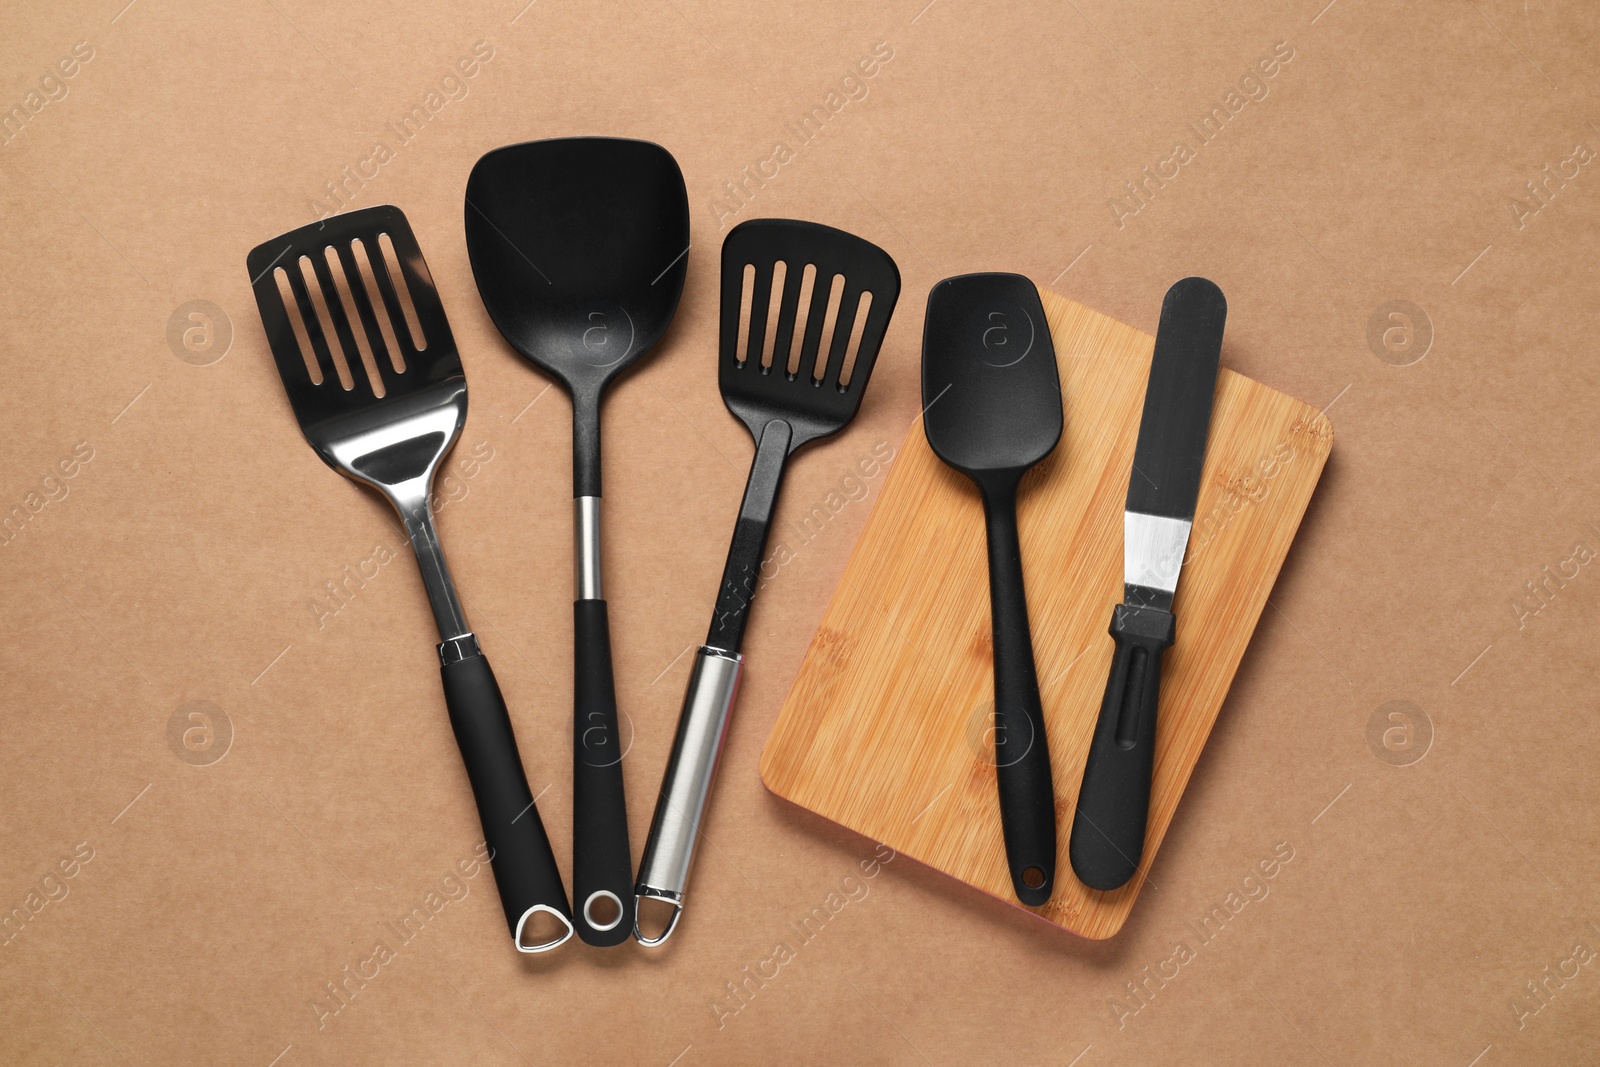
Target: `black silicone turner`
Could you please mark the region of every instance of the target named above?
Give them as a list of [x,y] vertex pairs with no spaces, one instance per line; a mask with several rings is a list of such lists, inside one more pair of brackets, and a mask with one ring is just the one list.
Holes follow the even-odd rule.
[[[723,242],[719,381],[725,404],[750,430],[757,446],[706,641],[696,657],[639,873],[637,902],[656,901],[669,912],[659,933],[647,934],[636,924],[636,937],[647,946],[663,943],[676,925],[700,826],[737,689],[742,642],[787,457],[802,445],[842,430],[858,410],[899,292],[899,273],[890,255],[871,243],[837,229],[804,221],[761,219],[741,223]],[[745,297],[750,311],[741,323]]]
[[633,927],[632,874],[607,609],[600,580],[600,400],[609,383],[649,352],[671,322],[683,287],[690,239],[686,187],[674,158],[660,145],[638,140],[585,137],[537,141],[496,149],[478,160],[467,183],[465,211],[467,247],[482,299],[501,333],[531,363],[560,382],[572,397],[577,590],[574,608],[573,910],[578,934],[589,945],[615,945],[629,938]]

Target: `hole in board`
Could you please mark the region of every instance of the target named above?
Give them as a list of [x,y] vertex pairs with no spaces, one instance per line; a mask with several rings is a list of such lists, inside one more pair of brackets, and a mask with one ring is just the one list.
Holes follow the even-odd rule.
[[324,255],[346,318],[350,326],[364,374],[375,396],[382,398],[385,394],[384,385],[379,375],[364,321],[361,317],[351,290],[351,281],[345,271],[336,246],[327,246],[324,250]]
[[810,312],[817,271],[815,264],[807,264],[803,269],[797,301],[797,307],[789,351],[785,363],[786,372],[791,379],[796,376],[804,355],[804,343]]
[[583,915],[586,922],[592,929],[603,932],[613,929],[622,921],[624,910],[622,902],[612,891],[600,890],[590,894],[583,907]]
[[310,257],[302,255],[298,265],[314,306],[314,313],[335,367],[335,371],[342,388],[347,391],[353,390],[353,378],[337,334],[333,327],[333,319],[327,306],[321,284]]
[[1022,872],[1021,880],[1025,886],[1031,889],[1040,889],[1045,883],[1046,879],[1044,871],[1039,866],[1030,866]]
[[641,939],[647,942],[655,942],[664,938],[672,930],[680,910],[680,905],[672,901],[650,896],[639,896],[636,901],[636,929]]
[[828,355],[831,350],[845,285],[843,274],[836,274],[832,277],[822,330],[820,335],[813,376],[814,381],[821,382],[826,376]]
[[780,259],[774,265],[770,294],[768,298],[761,363],[762,371],[770,371],[772,366],[782,293],[787,273],[787,263]]
[[363,285],[369,297],[391,363],[396,373],[405,373],[404,355],[397,341],[394,326],[378,288],[365,240],[358,239],[353,242],[354,252]]
[[859,355],[861,342],[872,303],[873,296],[870,291],[863,291],[859,299],[839,381],[839,388],[841,392],[846,390],[850,384],[856,362]]
[[400,268],[400,261],[389,234],[385,233],[379,235],[381,256],[400,302],[413,348],[419,352],[425,350],[426,344],[408,285],[406,283]]
[[320,385],[324,382],[322,372],[309,338],[307,328],[302,316],[299,304],[291,288],[287,271],[279,266],[273,272],[280,298],[287,311],[298,347],[307,371],[314,385]]
[[736,362],[742,366],[749,360],[749,330],[755,283],[755,264],[746,264],[743,272],[740,309],[738,321],[738,332],[736,336]]

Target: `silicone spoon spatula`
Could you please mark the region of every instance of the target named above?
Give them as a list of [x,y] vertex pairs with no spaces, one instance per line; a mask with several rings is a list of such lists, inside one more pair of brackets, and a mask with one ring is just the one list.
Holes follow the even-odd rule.
[[[657,916],[636,915],[635,937],[645,945],[661,945],[676,927],[701,824],[736,695],[742,660],[740,651],[787,456],[803,445],[842,430],[857,413],[899,292],[899,273],[888,253],[859,237],[823,225],[793,220],[757,219],[731,229],[723,244],[718,378],[725,406],[747,426],[757,446],[706,641],[695,657],[678,727],[639,871],[637,902],[667,913],[659,933],[652,930]],[[750,300],[748,321],[741,323],[745,295]]]
[[1112,665],[1086,763],[1069,844],[1070,861],[1079,879],[1094,890],[1112,890],[1125,885],[1136,871],[1143,852],[1151,788],[1162,658],[1175,639],[1174,597],[1197,504],[1226,315],[1226,301],[1220,289],[1208,279],[1193,277],[1177,281],[1164,297],[1126,499],[1124,602],[1114,608],[1110,629],[1115,645]]
[[465,219],[467,248],[482,300],[500,332],[524,358],[562,384],[572,398],[576,554],[575,649],[573,748],[573,911],[580,938],[591,945],[615,945],[629,938],[633,928],[632,873],[608,619],[601,579],[600,502],[601,498],[600,403],[606,387],[650,352],[673,318],[685,280],[690,239],[686,190],[679,166],[662,146],[638,140],[586,137],[538,141],[504,147],[486,154],[474,166],[466,188]]
[[508,927],[520,952],[541,952],[558,946],[573,934],[565,890],[523,769],[510,719],[494,675],[467,623],[437,537],[429,502],[435,472],[458,438],[466,416],[468,387],[445,312],[411,228],[398,207],[378,206],[335,216],[269,240],[250,251],[247,264],[260,314],[282,382],[302,432],[321,460],[341,473],[382,493],[397,510],[412,545],[439,632],[438,656],[449,715],[477,805]]
[[923,341],[922,382],[925,434],[938,457],[973,481],[981,494],[987,534],[993,644],[995,759],[1003,840],[1014,891],[1022,903],[1036,907],[1049,901],[1055,882],[1056,830],[1053,781],[1027,608],[1017,517],[1017,493],[1022,476],[1055,449],[1063,428],[1062,400],[1055,353],[1037,289],[1027,278],[1013,274],[989,273],[945,278],[930,291]]

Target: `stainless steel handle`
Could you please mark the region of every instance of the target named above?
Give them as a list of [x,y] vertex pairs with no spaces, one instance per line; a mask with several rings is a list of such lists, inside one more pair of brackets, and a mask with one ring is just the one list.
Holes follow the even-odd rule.
[[[636,888],[636,940],[648,947],[661,944],[670,936],[681,913],[683,894],[691,867],[701,821],[712,786],[738,685],[743,656],[704,645],[697,653],[679,719],[678,727],[640,867]],[[647,899],[667,902],[674,908],[670,919],[659,935],[647,938],[638,927],[638,904]]]

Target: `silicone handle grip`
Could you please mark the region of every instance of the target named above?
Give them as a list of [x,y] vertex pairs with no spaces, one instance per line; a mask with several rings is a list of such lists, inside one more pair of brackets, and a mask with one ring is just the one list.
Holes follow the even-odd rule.
[[1027,906],[1041,906],[1049,900],[1054,886],[1057,838],[1052,773],[1028,617],[1014,501],[986,505],[994,663],[995,752],[1001,821],[1008,866],[1017,898]]
[[1097,890],[1116,890],[1131,879],[1142,856],[1150,797],[1162,658],[1175,635],[1175,615],[1157,607],[1131,607],[1125,604],[1115,607],[1109,631],[1116,646],[1108,681],[1085,768],[1069,845],[1070,862],[1080,881]]
[[[510,932],[519,951],[540,952],[555,948],[572,936],[572,921],[563,883],[548,839],[526,779],[506,705],[486,657],[478,654],[441,666],[441,676],[450,719],[477,803],[481,824]],[[557,935],[533,942],[530,926],[542,912],[560,921],[564,930]]]
[[602,599],[575,601],[575,673],[573,753],[573,910],[578,936],[589,945],[612,946],[632,937],[634,902],[630,849],[610,644],[607,605]]

